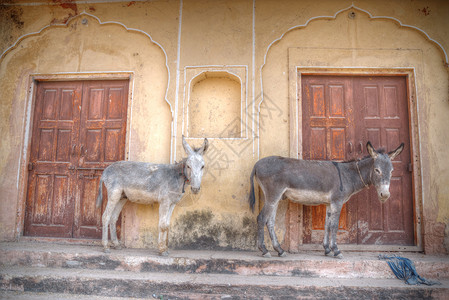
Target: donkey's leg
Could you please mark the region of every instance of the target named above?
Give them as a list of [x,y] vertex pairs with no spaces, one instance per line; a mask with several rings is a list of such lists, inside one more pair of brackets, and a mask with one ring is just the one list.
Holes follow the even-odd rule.
[[168,201],[160,203],[159,212],[159,227],[158,246],[159,254],[162,256],[166,256],[169,254],[168,249],[168,235],[170,223],[171,216],[173,212],[175,206],[176,205]]
[[264,204],[257,218],[257,245],[258,249],[262,252],[262,256],[267,257],[271,257],[271,255],[267,249],[265,245],[264,238],[264,229],[266,225],[266,220],[267,216],[266,209],[266,203],[267,205],[265,194],[264,187],[259,181],[256,176],[256,179],[262,191],[260,194],[261,199]]
[[323,246],[325,250],[325,255],[328,255],[331,251],[329,244],[330,225],[330,216],[331,214],[330,205],[326,205],[326,209],[325,226],[324,238],[323,242]]
[[270,206],[268,210],[268,215],[267,226],[268,230],[272,243],[274,249],[278,252],[278,257],[282,257],[286,256],[286,252],[282,249],[279,243],[274,229],[275,223],[275,219],[278,206],[280,198],[279,200],[278,198],[276,202],[271,205]]
[[262,209],[257,218],[257,224],[258,228],[257,233],[257,245],[259,249],[262,253],[262,256],[269,258],[271,255],[267,249],[265,245],[264,238],[264,229],[267,223],[267,209],[265,204]]
[[111,239],[114,245],[114,249],[120,250],[121,248],[120,242],[118,240],[117,236],[116,223],[120,214],[121,211],[126,203],[128,199],[124,198],[122,198],[117,204],[114,209],[110,220],[110,229]]
[[103,226],[102,231],[102,244],[104,248],[104,252],[109,253],[110,251],[108,244],[108,229],[114,208],[120,200],[121,196],[121,192],[119,189],[115,190],[112,188],[108,188],[108,202],[102,217],[102,222]]
[[330,217],[330,226],[331,238],[330,245],[335,257],[340,259],[344,257],[343,256],[337,246],[337,235],[339,223],[340,213],[341,215],[342,204],[331,204],[330,207],[331,212]]

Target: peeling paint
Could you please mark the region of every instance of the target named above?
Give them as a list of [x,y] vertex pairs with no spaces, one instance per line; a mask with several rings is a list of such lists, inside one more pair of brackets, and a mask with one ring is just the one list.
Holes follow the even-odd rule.
[[78,7],[75,1],[69,0],[52,0],[53,2],[62,8],[67,10],[71,10],[71,12],[69,12],[67,16],[61,19],[57,18],[54,18],[51,22],[51,24],[58,24],[62,23],[62,24],[66,23],[69,19],[77,15],[78,15]]
[[421,8],[423,9],[419,9],[417,10],[425,16],[431,15],[430,14],[431,10],[430,9],[427,5],[426,7]]

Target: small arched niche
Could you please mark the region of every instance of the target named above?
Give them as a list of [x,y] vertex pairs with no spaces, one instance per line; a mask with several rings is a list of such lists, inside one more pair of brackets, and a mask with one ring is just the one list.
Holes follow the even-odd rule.
[[202,137],[221,138],[242,138],[242,85],[240,79],[236,76],[227,72],[222,71],[218,72],[214,71],[208,71],[200,74],[191,81],[188,109],[188,131],[189,137],[198,138]]

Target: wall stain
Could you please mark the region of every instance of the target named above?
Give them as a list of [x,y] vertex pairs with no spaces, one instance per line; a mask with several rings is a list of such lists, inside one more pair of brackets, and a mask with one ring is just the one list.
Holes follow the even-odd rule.
[[23,9],[19,7],[11,7],[0,5],[0,28],[2,28],[0,36],[3,42],[2,45],[8,45],[13,43],[20,35],[21,31],[24,27],[24,22],[22,19],[23,13]]
[[21,29],[24,27],[24,23],[21,19],[23,12],[22,8],[14,8],[13,10],[12,8],[9,14],[10,19],[15,26],[19,29]]
[[173,249],[221,250],[249,250],[255,248],[256,226],[255,219],[245,216],[241,219],[236,216],[231,216],[222,220],[215,217],[211,211],[207,210],[186,212],[187,213],[177,218],[176,223],[172,225],[170,235],[169,247]]

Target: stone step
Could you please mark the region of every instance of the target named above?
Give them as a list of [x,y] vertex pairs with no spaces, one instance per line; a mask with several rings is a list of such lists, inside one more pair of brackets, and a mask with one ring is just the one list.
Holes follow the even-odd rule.
[[[356,252],[344,252],[345,256],[342,260],[324,256],[322,252],[309,251],[302,253],[290,254],[286,257],[262,258],[258,252],[231,251],[188,251],[172,250],[168,257],[160,257],[154,250],[138,249],[131,249],[113,250],[108,254],[103,253],[101,246],[91,245],[75,245],[28,242],[0,243],[0,264],[6,267],[11,266],[44,267],[70,269],[79,269],[144,272],[164,272],[192,274],[221,274],[275,276],[286,276],[306,278],[370,278],[387,279],[395,277],[386,262],[378,259],[378,253]],[[449,279],[449,261],[446,256],[437,257],[414,253],[399,253],[399,255],[409,258],[413,261],[420,276],[431,279]]]
[[300,278],[289,276],[268,276],[224,274],[199,274],[148,272],[140,272],[108,270],[76,269],[40,267],[16,267],[1,268],[0,273],[0,289],[9,292],[14,291],[20,293],[57,293],[65,295],[91,295],[105,297],[121,297],[171,299],[320,299],[446,299],[449,294],[449,280],[441,281],[442,285],[434,286],[409,286],[401,281],[394,279],[351,278]]
[[[0,299],[5,300],[79,300],[83,299],[94,300],[138,300],[143,298],[125,297],[127,298],[119,297],[104,296],[88,295],[74,294],[52,293],[36,292],[14,291],[10,291],[0,290]],[[152,295],[149,299],[155,299]]]

